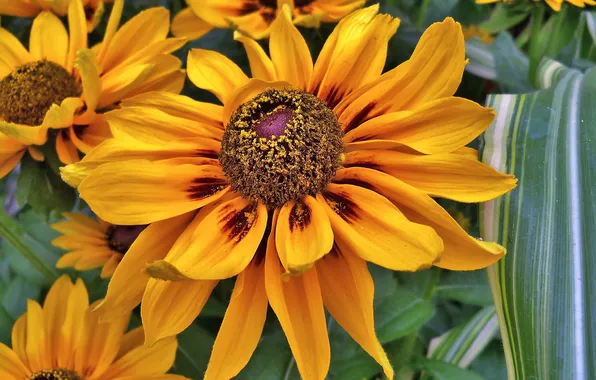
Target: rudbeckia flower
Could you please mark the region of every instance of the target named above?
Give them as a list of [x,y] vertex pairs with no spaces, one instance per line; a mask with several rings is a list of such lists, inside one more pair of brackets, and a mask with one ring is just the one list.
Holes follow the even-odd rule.
[[43,307],[34,300],[27,300],[27,312],[17,319],[12,331],[12,349],[0,342],[0,377],[4,380],[84,380],[124,380],[143,379],[166,380],[185,380],[183,376],[165,374],[174,363],[177,347],[176,339],[172,337],[164,339],[150,348],[143,345],[143,331],[141,327],[125,332],[129,323],[129,314],[123,314],[107,322],[99,322],[97,313],[93,313],[84,283],[79,278],[74,285],[68,276],[64,275],[54,283],[47,295]]
[[0,178],[10,172],[18,163],[27,150],[35,160],[42,161],[45,157],[37,146],[46,144],[49,131],[56,134],[56,148],[60,161],[65,164],[79,161],[79,150],[85,153],[111,135],[102,113],[106,110],[114,108],[118,102],[127,97],[153,90],[178,92],[183,88],[184,76],[180,61],[169,53],[181,47],[186,41],[182,38],[167,38],[169,27],[169,12],[162,8],[153,8],[140,13],[120,28],[118,26],[122,14],[123,0],[116,1],[109,21],[103,42],[88,50],[86,21],[82,0],[72,0],[70,4],[68,14],[69,34],[58,17],[47,11],[40,13],[33,22],[28,52],[8,30],[0,28]]
[[450,18],[427,28],[410,60],[383,74],[388,42],[400,22],[389,15],[378,15],[377,5],[347,15],[334,29],[314,65],[306,42],[292,23],[289,12],[282,12],[271,27],[270,58],[254,40],[239,36],[247,51],[253,78],[249,79],[233,62],[217,52],[195,49],[189,52],[187,73],[195,85],[213,93],[223,105],[198,102],[184,96],[155,92],[124,100],[123,107],[106,115],[116,137],[98,146],[79,163],[62,168],[62,175],[101,218],[118,225],[150,224],[124,257],[110,281],[107,296],[99,310],[109,315],[132,309],[142,300],[141,311],[148,344],[181,332],[194,321],[218,280],[237,276],[235,288],[213,349],[205,379],[230,379],[246,365],[260,338],[269,303],[281,323],[303,379],[324,379],[331,363],[324,308],[382,367],[388,379],[394,372],[375,334],[373,314],[373,281],[367,267],[367,261],[397,271],[414,271],[434,265],[451,270],[474,270],[493,264],[505,254],[504,247],[470,237],[432,197],[448,198],[463,202],[482,202],[500,196],[516,186],[516,179],[479,162],[475,150],[464,147],[487,128],[495,116],[492,110],[468,100],[453,96],[460,83],[466,62],[461,26]]
[[[64,17],[67,13],[69,4],[72,0],[5,0],[0,3],[0,15],[5,15],[21,17],[33,17],[44,11],[50,11]],[[93,30],[99,23],[104,12],[104,4],[112,2],[114,0],[82,0],[86,20],[89,32]]]
[[101,220],[96,220],[82,213],[63,213],[67,221],[55,223],[50,226],[55,230],[60,232],[64,235],[56,238],[51,242],[55,246],[70,251],[63,255],[56,264],[57,268],[74,267],[78,272],[103,267],[100,276],[104,278],[110,277],[120,262],[123,256],[146,226],[124,226],[112,225]]
[[[552,9],[556,11],[560,11],[561,7],[564,2],[567,2],[575,6],[584,8],[587,5],[596,5],[596,0],[544,0]],[[481,4],[487,4],[502,1],[506,3],[514,3],[516,0],[476,0],[476,3]],[[533,0],[536,1],[542,1],[540,0]]]
[[295,0],[291,1],[285,0],[186,0],[188,7],[183,10],[175,16],[172,25],[172,33],[177,36],[182,36],[194,39],[199,38],[214,28],[233,28],[245,35],[255,39],[265,38],[269,35],[271,25],[284,4],[288,4],[291,8],[293,24],[309,27],[318,27],[321,22],[336,22],[348,14],[364,5],[365,0]]

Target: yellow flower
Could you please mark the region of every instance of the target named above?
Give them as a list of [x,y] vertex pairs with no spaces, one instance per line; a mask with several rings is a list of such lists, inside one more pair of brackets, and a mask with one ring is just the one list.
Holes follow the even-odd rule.
[[141,232],[145,229],[146,225],[132,226],[124,226],[112,225],[101,220],[95,220],[83,213],[63,213],[68,221],[52,224],[52,228],[64,234],[51,242],[55,246],[70,251],[62,256],[55,266],[59,268],[73,267],[77,270],[84,271],[102,267],[101,277],[106,278],[111,276],[125,254]]
[[185,38],[167,38],[169,27],[169,12],[162,8],[154,8],[142,12],[118,29],[124,0],[115,1],[103,42],[88,50],[87,29],[82,0],[70,1],[68,12],[69,35],[59,18],[50,12],[44,11],[35,18],[32,26],[28,52],[8,30],[0,28],[0,178],[10,172],[18,163],[27,150],[35,160],[41,161],[45,158],[37,147],[47,142],[49,129],[55,129],[57,133],[56,147],[59,158],[64,164],[79,161],[78,149],[84,153],[112,135],[102,113],[127,97],[153,90],[178,92],[183,88],[184,77],[180,60],[169,53],[181,47],[185,42]]
[[177,347],[176,339],[172,337],[164,339],[149,348],[143,345],[143,331],[140,327],[124,333],[129,323],[129,314],[124,314],[116,317],[108,322],[99,322],[97,313],[92,312],[94,305],[90,306],[87,291],[83,282],[79,278],[74,285],[68,276],[64,275],[54,283],[47,295],[43,306],[32,300],[27,300],[27,312],[18,319],[13,327],[12,336],[12,349],[0,342],[0,377],[4,380],[44,380],[48,379],[65,380],[124,380],[143,379],[166,380],[182,380],[186,378],[178,375],[164,375],[174,363]]
[[364,5],[365,0],[186,0],[188,7],[175,16],[172,25],[172,33],[177,36],[183,36],[193,39],[199,38],[214,28],[234,28],[243,34],[255,39],[265,38],[269,35],[271,24],[283,5],[287,4],[291,6],[292,19],[294,24],[309,27],[318,27],[321,22],[336,22],[348,14]]
[[463,27],[463,32],[465,40],[475,37],[479,38],[484,44],[489,44],[493,42],[495,38],[487,31],[478,27],[477,25],[471,25],[467,27]]
[[330,361],[324,306],[338,323],[381,365],[388,379],[394,372],[375,334],[373,315],[373,283],[366,262],[401,271],[413,271],[433,265],[454,270],[471,270],[489,266],[506,254],[503,246],[471,238],[431,196],[466,202],[484,202],[514,189],[517,180],[477,161],[477,151],[464,147],[487,128],[495,116],[492,110],[454,95],[461,81],[466,61],[461,26],[450,18],[432,25],[421,38],[410,60],[383,74],[388,42],[400,22],[389,15],[378,15],[378,5],[349,14],[335,27],[314,65],[307,45],[285,11],[272,24],[268,56],[253,39],[238,37],[248,52],[253,79],[249,79],[238,66],[218,52],[196,49],[189,52],[187,73],[194,84],[213,93],[223,105],[198,102],[183,96],[156,92],[125,100],[122,108],[106,115],[116,137],[95,148],[80,163],[63,167],[62,174],[100,218],[119,225],[150,224],[124,257],[111,279],[101,310],[109,315],[132,309],[140,302],[147,344],[181,332],[194,321],[218,280],[238,276],[232,297],[213,348],[206,379],[231,379],[246,365],[259,340],[270,304],[282,326],[303,379],[325,379]]
[[[7,15],[21,17],[33,17],[44,11],[50,11],[64,17],[68,11],[69,4],[71,0],[5,0],[0,3],[0,15]],[[87,23],[87,26],[90,32],[98,25],[104,12],[104,3],[110,3],[114,0],[83,0],[84,12]]]
[[[585,7],[585,5],[596,5],[596,0],[543,0],[555,11],[559,12],[564,1],[570,3],[575,6],[580,7]],[[506,3],[515,3],[515,0],[476,0],[476,3],[481,4],[487,4],[502,1]],[[533,0],[536,1],[542,1],[540,0]]]

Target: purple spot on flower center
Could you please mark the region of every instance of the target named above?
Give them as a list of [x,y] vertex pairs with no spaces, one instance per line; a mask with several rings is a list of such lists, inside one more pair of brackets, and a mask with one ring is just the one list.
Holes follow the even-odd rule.
[[280,109],[275,111],[260,121],[258,125],[255,127],[255,131],[258,136],[264,138],[268,139],[274,137],[278,137],[284,134],[287,124],[291,121],[293,117],[293,113],[284,109]]

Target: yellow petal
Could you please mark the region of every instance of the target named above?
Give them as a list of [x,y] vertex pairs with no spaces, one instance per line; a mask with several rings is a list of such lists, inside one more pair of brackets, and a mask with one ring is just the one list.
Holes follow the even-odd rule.
[[62,163],[66,165],[75,163],[79,161],[79,156],[78,151],[70,139],[68,132],[63,130],[58,133],[56,140],[56,150],[58,157]]
[[181,68],[182,64],[180,60],[174,56],[169,54],[162,54],[152,58],[150,62],[155,64],[156,68],[146,80],[140,85],[127,94],[126,97],[130,97],[147,92],[156,91],[170,92],[177,94],[182,90],[186,78],[186,74]]
[[99,73],[98,63],[95,55],[88,49],[82,49],[77,52],[77,58],[75,61],[75,66],[78,71],[81,78],[83,89],[83,97],[85,100],[87,111],[94,111],[98,104],[101,91],[101,83]]
[[210,165],[197,166],[188,164],[176,166],[161,162],[151,162],[144,160],[129,160],[131,161],[107,163],[100,166],[81,182],[79,190],[81,196],[99,217],[114,224],[133,225],[146,224],[176,216],[199,208],[217,199],[227,192],[229,187],[225,176],[219,167]]
[[399,152],[367,150],[347,153],[345,157],[344,166],[348,167],[355,166],[366,167],[376,169],[391,175],[433,196],[456,200],[462,202],[483,202],[497,197],[515,188],[517,180],[513,175],[501,174],[489,166],[463,155],[451,153],[428,155],[418,155]]
[[322,299],[316,269],[312,268],[297,276],[289,276],[282,279],[283,269],[279,261],[275,246],[274,240],[271,236],[268,242],[265,267],[265,283],[267,296],[270,304],[278,319],[287,338],[301,376],[304,379],[322,380],[326,378],[330,363],[330,348]]
[[3,138],[9,138],[23,145],[43,145],[47,140],[47,128],[42,126],[30,126],[0,121],[0,132]]
[[465,230],[438,204],[427,195],[415,188],[387,174],[364,168],[339,169],[334,180],[345,183],[357,183],[381,194],[398,205],[400,209],[411,221],[432,227],[442,239],[444,244],[444,251],[439,261],[434,264],[445,269],[458,270],[474,270],[484,268],[498,261],[505,253],[505,249],[494,243],[484,242],[469,236]]
[[311,55],[308,46],[300,33],[292,23],[289,7],[281,9],[276,19],[271,26],[270,44],[269,44],[271,59],[275,68],[277,80],[286,81],[300,89],[306,90],[311,78],[313,70],[313,64]]
[[177,335],[186,329],[198,316],[218,281],[211,280],[183,281],[164,281],[151,278],[148,282],[144,292],[141,304],[141,313],[145,334],[145,345],[151,346],[161,339]]
[[276,246],[282,264],[289,273],[299,273],[309,268],[319,259],[328,253],[333,246],[334,238],[330,223],[324,208],[313,196],[305,196],[302,200],[288,202],[280,209],[275,230]]
[[117,254],[113,254],[110,258],[104,265],[100,274],[101,279],[105,279],[111,277],[115,271],[123,256]]
[[427,102],[453,95],[460,84],[465,65],[465,46],[460,24],[455,22],[451,17],[442,22],[431,25],[423,34],[411,58],[399,66],[345,97],[339,105],[334,109],[345,131],[349,131],[370,118],[391,112],[416,108]]
[[9,1],[4,1],[0,3],[0,14],[5,15],[20,17],[33,17],[39,13],[40,8],[27,0],[13,0]]
[[230,27],[251,38],[256,40],[268,37],[270,32],[271,26],[269,17],[274,16],[272,13],[266,13],[262,10],[260,11],[247,13],[239,16],[231,16],[227,18]]
[[32,25],[29,42],[31,55],[37,60],[46,59],[65,67],[68,53],[68,34],[61,20],[52,13],[44,11],[36,17]]
[[50,367],[52,364],[48,344],[48,338],[44,324],[43,313],[41,306],[36,302],[32,300],[27,300],[27,321],[26,352],[30,370],[34,372]]
[[47,128],[60,129],[70,127],[73,125],[76,112],[85,105],[80,98],[73,98],[65,98],[60,105],[53,104],[46,114],[41,127]]
[[79,277],[66,298],[64,294],[61,298],[60,296],[61,307],[66,308],[64,321],[61,327],[61,337],[57,352],[51,354],[57,355],[57,365],[48,368],[74,368],[77,372],[81,373],[84,366],[84,361],[85,353],[78,349],[84,338],[85,321],[84,317],[89,305],[89,299],[87,291],[83,282]]
[[213,29],[213,26],[203,20],[194,14],[191,8],[185,8],[174,16],[171,27],[171,31],[174,36],[181,37],[185,37],[192,40],[197,39],[208,33],[209,31]]
[[335,250],[316,263],[316,269],[318,274],[324,305],[333,317],[367,353],[373,357],[383,368],[384,372],[388,379],[393,379],[394,372],[384,351],[376,336],[374,324],[373,311],[374,283],[367,267],[366,261],[348,252],[345,253]]
[[35,160],[39,162],[43,162],[45,159],[45,154],[39,149],[34,146],[31,146],[31,145],[27,147],[27,150],[31,157]]
[[463,98],[447,97],[427,103],[413,111],[405,111],[390,113],[370,119],[346,134],[343,141],[348,142],[364,141],[374,139],[393,140],[426,154],[445,153],[450,153],[464,146],[472,141],[488,127],[494,118],[494,113],[491,109],[483,107],[476,103]]
[[143,64],[127,66],[121,70],[109,72],[101,76],[101,83],[102,89],[99,101],[99,108],[104,108],[118,102],[126,96],[131,93],[145,82],[155,71],[157,67],[156,64],[151,63]]
[[98,380],[109,380],[129,376],[133,376],[138,379],[140,378],[145,379],[147,375],[159,375],[168,371],[174,363],[177,347],[177,342],[174,336],[162,340],[158,342],[151,347],[143,346],[136,347],[115,361],[109,368]]
[[109,112],[105,116],[109,123],[115,135],[118,136],[119,132],[126,134],[146,143],[161,144],[168,141],[179,140],[182,138],[195,138],[200,137],[220,140],[223,135],[223,131],[218,127],[187,119],[170,115],[160,110],[147,107],[135,107],[127,107]]
[[91,372],[89,378],[97,378],[109,368],[117,355],[123,338],[124,332],[128,327],[130,320],[130,313],[126,313],[107,322],[100,323],[99,314],[93,311],[94,304],[85,311],[85,337],[79,346],[79,349],[84,351],[85,355],[84,362],[87,373]]
[[25,152],[24,148],[23,150],[20,151],[0,162],[0,178],[4,177],[12,171],[17,165],[19,163]]
[[130,311],[140,303],[146,286],[150,278],[143,270],[146,264],[156,260],[163,259],[174,243],[183,232],[194,216],[194,212],[183,215],[159,222],[153,223],[143,230],[131,246],[116,269],[109,283],[105,299],[97,308],[102,317],[106,319]]
[[374,192],[358,186],[330,184],[322,195],[317,195],[317,199],[322,203],[327,211],[338,245],[343,252],[350,252],[378,265],[394,270],[407,271],[416,271],[420,269],[430,267],[439,257],[443,250],[443,244],[440,238],[432,228],[411,222],[386,198]]
[[105,54],[100,62],[105,72],[108,72],[122,63],[126,60],[157,42],[165,40],[169,31],[170,21],[169,11],[162,7],[155,7],[140,12],[127,22],[118,30],[114,34],[108,43]]
[[3,378],[12,379],[26,379],[31,373],[29,369],[23,364],[15,352],[8,347],[2,343],[0,343],[0,374]]
[[[27,329],[27,314],[23,313],[16,321],[12,328],[11,337],[12,350],[14,351],[20,360],[24,365],[27,369],[29,367],[26,349]],[[19,366],[16,362],[14,366],[5,366],[4,364],[0,365],[0,368],[20,369]],[[7,360],[6,359],[0,359],[1,360]]]
[[266,320],[268,303],[265,287],[265,278],[263,257],[255,259],[238,277],[227,309],[216,339],[205,375],[205,380],[232,379],[245,367],[257,346]]
[[77,52],[80,50],[88,47],[87,34],[88,34],[86,17],[82,1],[70,1],[68,9],[69,40],[69,46],[66,65],[67,70],[72,71]]
[[249,79],[236,64],[226,57],[214,51],[199,49],[193,49],[189,51],[187,65],[187,73],[189,78],[197,87],[213,93],[224,105],[233,91],[245,84]]
[[250,201],[240,197],[223,202],[212,210],[201,210],[197,218],[201,220],[192,236],[191,241],[184,251],[180,250],[172,250],[165,259],[167,263],[176,268],[183,276],[191,279],[216,280],[233,277],[243,271],[253,258],[262,239],[267,225],[267,209],[263,204]]
[[379,5],[374,5],[365,9],[357,11],[343,19],[336,27],[327,40],[316,62],[312,79],[310,85],[310,90],[332,107],[336,105],[346,95],[370,81],[379,77],[385,64],[388,42],[399,26],[399,20],[389,15],[377,15]]
[[225,28],[229,27],[229,22],[226,20],[231,16],[239,15],[246,11],[245,7],[246,3],[238,1],[220,0],[188,0],[187,4],[198,17],[208,22],[215,27],[220,28]]
[[109,17],[104,36],[100,49],[97,53],[98,61],[103,69],[103,63],[108,49],[117,31],[122,15],[124,4],[124,0],[115,0]]
[[0,61],[5,63],[11,70],[26,63],[34,60],[30,53],[25,49],[18,39],[5,29],[0,27]]
[[261,46],[256,41],[237,32],[235,32],[234,37],[235,40],[240,42],[244,45],[249,61],[252,77],[266,81],[273,81],[277,79],[274,65]]

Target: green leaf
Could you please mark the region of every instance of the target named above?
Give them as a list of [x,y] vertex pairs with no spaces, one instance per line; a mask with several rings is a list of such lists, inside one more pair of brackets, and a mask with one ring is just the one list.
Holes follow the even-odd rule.
[[17,195],[17,200],[20,205],[27,203],[38,212],[48,216],[54,211],[59,213],[73,209],[76,199],[75,190],[66,184],[55,171],[57,169],[48,166],[51,161],[50,157],[46,152],[46,162],[42,163],[33,160],[29,155],[25,155],[21,162],[21,171],[17,183],[18,190]]
[[487,276],[486,271],[482,270],[477,271],[462,272],[448,271],[444,271],[440,284],[437,288],[437,294],[440,298],[457,301],[469,304],[484,306],[493,304],[492,296]]
[[375,297],[374,301],[375,323],[378,338],[381,343],[386,343],[415,332],[427,321],[433,316],[435,310],[433,304],[412,292],[397,286],[397,283],[391,271],[371,265],[370,267],[375,281]]
[[507,379],[507,370],[504,353],[503,352],[503,347],[500,341],[494,340],[488,346],[471,364],[469,368],[482,376],[484,380],[500,380]]
[[[485,348],[493,339],[498,331],[498,322],[494,306],[488,306],[479,311],[475,316],[465,323],[452,329],[431,341],[427,357],[431,359],[441,360],[458,366],[462,368],[467,368],[474,359],[476,359]],[[428,379],[427,374],[423,374],[420,380]]]
[[292,370],[296,371],[292,356],[284,334],[278,326],[278,329],[271,334],[263,335],[256,350],[248,364],[235,379],[240,380],[257,380],[280,379],[289,379],[286,373],[290,374]]
[[415,362],[416,369],[423,370],[431,375],[432,380],[482,380],[483,378],[475,372],[461,368],[455,365],[438,360],[420,359]]
[[175,363],[173,370],[177,373],[193,379],[198,379],[202,378],[207,367],[208,361],[211,353],[211,349],[214,342],[214,338],[211,334],[193,323],[183,332],[177,336],[178,342],[178,350]]
[[490,33],[497,33],[508,29],[519,24],[528,17],[532,8],[526,4],[521,4],[513,6],[507,4],[499,3],[494,9],[489,19],[485,22],[479,25],[479,28],[487,30]]
[[529,61],[526,55],[517,48],[513,39],[509,33],[502,32],[490,47],[493,54],[497,76],[497,80],[503,92],[517,93],[530,91],[534,89],[528,78]]
[[359,380],[372,377],[381,371],[380,365],[357,344],[342,327],[332,320],[328,327],[331,346],[331,364],[329,372],[332,378],[350,380]]
[[492,95],[487,101],[487,105],[495,108],[498,116],[486,133],[482,160],[502,172],[513,173],[519,178],[518,188],[506,195],[481,206],[481,235],[485,240],[498,242],[507,248],[508,255],[489,269],[489,278],[495,299],[508,367],[508,377],[512,379],[551,378],[596,379],[596,330],[591,327],[596,316],[596,303],[590,298],[596,291],[596,284],[593,280],[596,269],[596,219],[593,214],[596,209],[596,165],[593,147],[596,140],[596,68],[583,74],[552,61],[544,61],[538,69],[537,83],[545,90],[523,95]]

